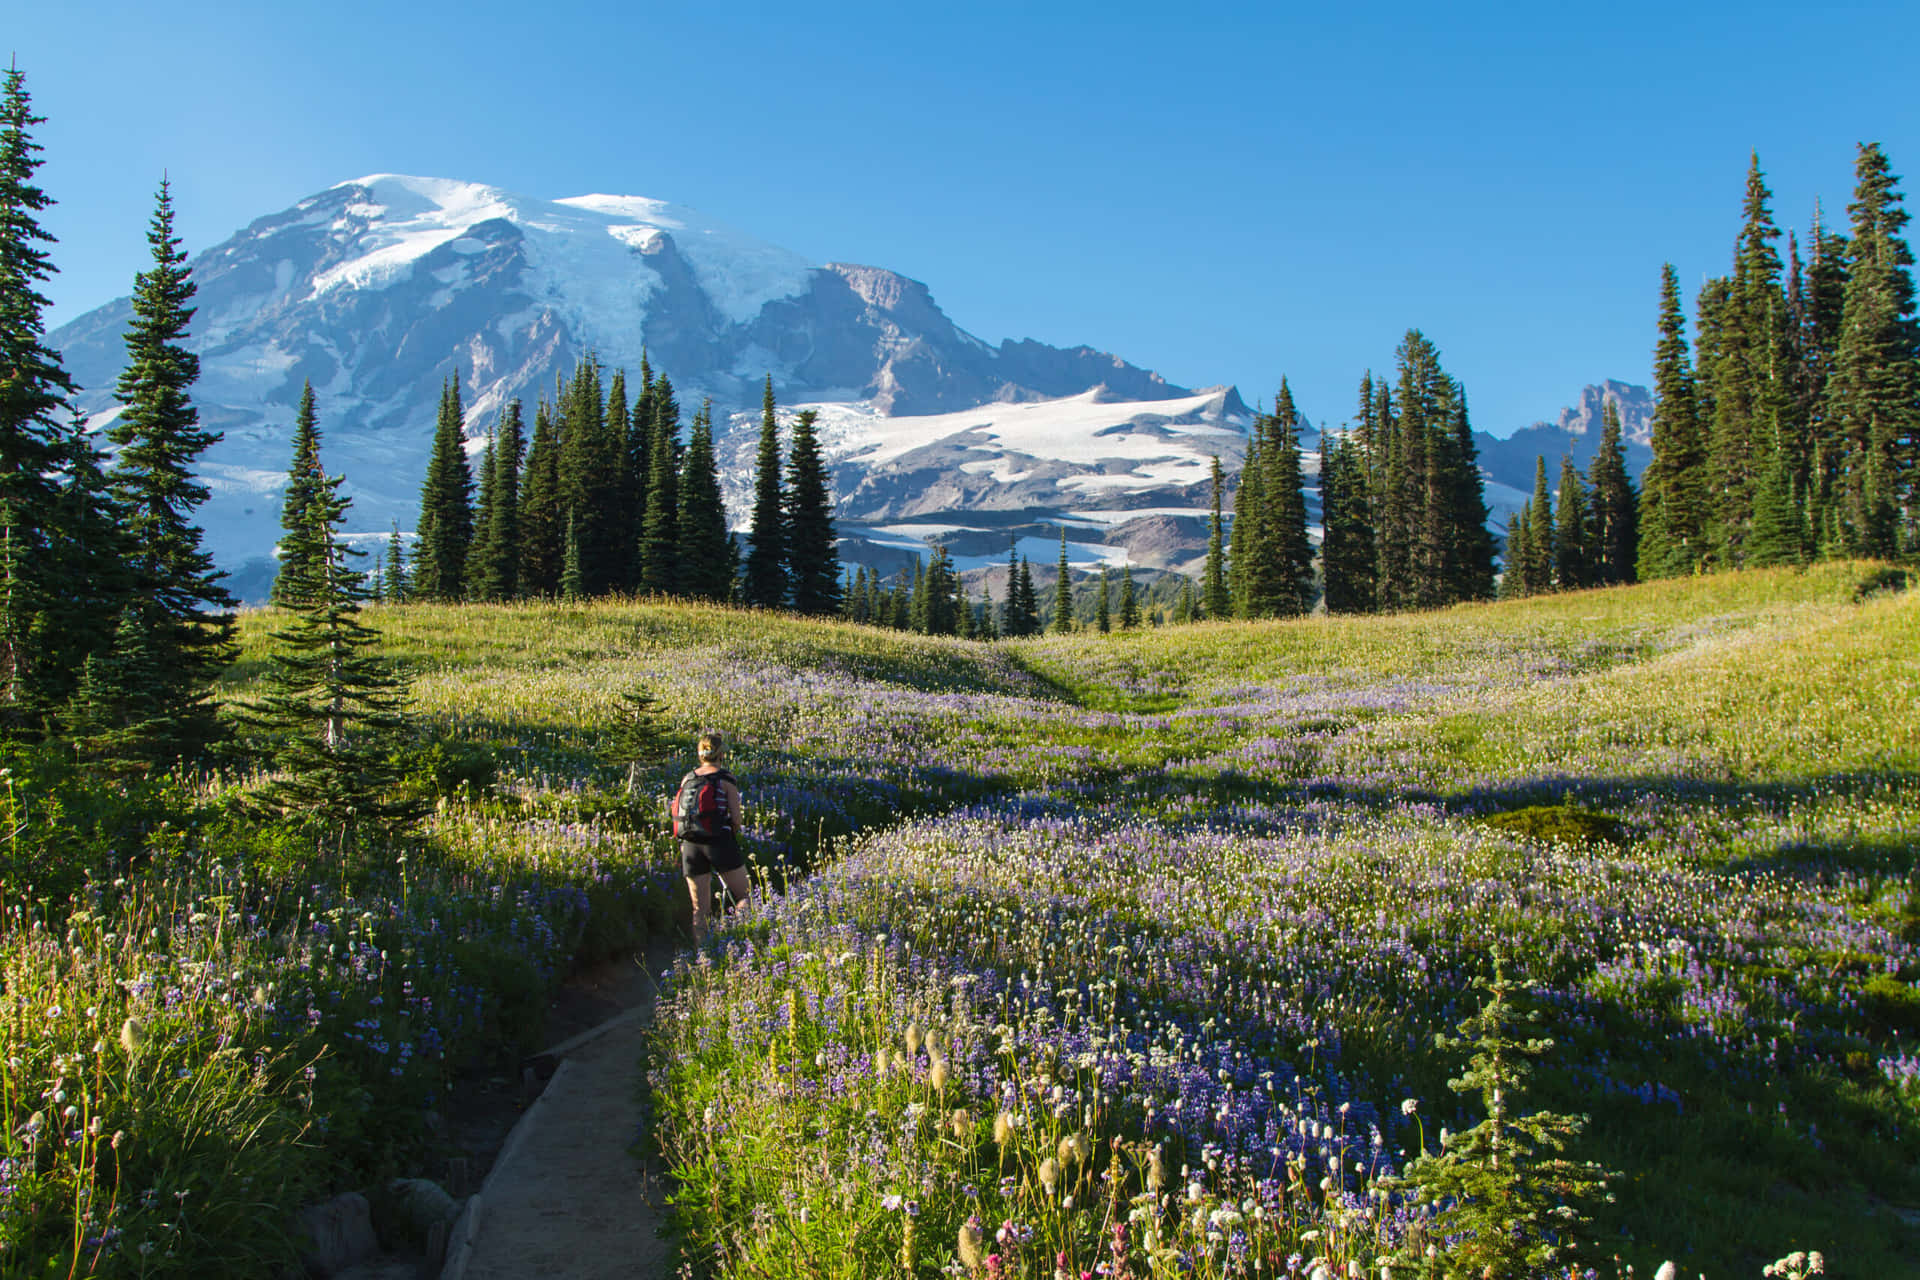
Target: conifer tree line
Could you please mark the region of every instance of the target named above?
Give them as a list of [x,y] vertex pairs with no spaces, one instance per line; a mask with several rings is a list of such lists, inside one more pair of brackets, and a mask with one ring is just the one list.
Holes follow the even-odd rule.
[[1621,421],[1614,401],[1604,402],[1602,438],[1587,472],[1583,474],[1567,456],[1562,458],[1556,489],[1550,492],[1545,457],[1537,460],[1535,489],[1527,504],[1510,520],[1501,589],[1503,597],[1518,598],[1552,591],[1627,584],[1638,580],[1639,494],[1627,471]]
[[475,477],[464,444],[464,404],[458,375],[444,383],[410,562],[397,534],[389,543],[378,592],[385,601],[490,601],[648,594],[832,615],[843,605],[829,475],[815,429],[815,411],[801,411],[791,425],[784,464],[771,378],[766,382],[753,523],[745,557],[729,529],[717,471],[711,402],[702,403],[683,434],[679,401],[668,375],[655,372],[643,353],[637,391],[630,400],[624,369],[608,376],[597,357],[589,355],[536,406],[529,440],[521,401],[509,401],[490,428]]
[[1817,204],[1804,247],[1790,231],[1783,263],[1768,188],[1756,153],[1750,161],[1730,273],[1704,282],[1695,299],[1695,338],[1690,351],[1676,271],[1663,266],[1658,307],[1652,461],[1643,477],[1637,573],[1649,579],[1731,567],[1788,564],[1841,556],[1911,556],[1920,545],[1915,479],[1920,462],[1920,336],[1900,182],[1878,143],[1859,145],[1847,233],[1828,228]]

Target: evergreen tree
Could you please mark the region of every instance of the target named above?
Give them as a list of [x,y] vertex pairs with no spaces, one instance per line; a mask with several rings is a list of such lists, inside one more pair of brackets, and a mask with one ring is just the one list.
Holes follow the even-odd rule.
[[761,433],[756,463],[753,521],[745,567],[745,599],[751,607],[782,608],[788,600],[786,526],[786,506],[781,489],[781,462],[777,418],[770,374],[765,383]]
[[1555,580],[1560,590],[1579,590],[1591,585],[1590,529],[1585,484],[1570,456],[1563,456],[1553,527],[1555,531],[1554,564]]
[[1546,592],[1553,589],[1555,567],[1559,557],[1559,537],[1552,508],[1544,457],[1537,458],[1535,487],[1527,512],[1529,562],[1526,575],[1530,593]]
[[32,637],[56,605],[61,584],[47,577],[50,549],[61,535],[51,520],[59,455],[57,411],[75,389],[54,351],[44,345],[43,310],[51,304],[38,288],[55,270],[43,245],[54,243],[36,217],[53,203],[33,181],[41,148],[31,137],[31,128],[45,119],[32,114],[22,72],[13,66],[5,72],[4,102],[0,102],[0,506],[6,514],[5,616],[0,635],[0,732],[20,732],[31,726],[44,688],[51,694],[79,672],[60,671],[58,662],[42,662]]
[[1313,550],[1308,533],[1299,440],[1299,418],[1287,381],[1283,376],[1270,423],[1270,439],[1261,452],[1268,471],[1262,485],[1268,504],[1267,526],[1272,560],[1272,612],[1279,616],[1297,616],[1308,612],[1313,598]]
[[1676,274],[1671,263],[1663,265],[1652,423],[1652,459],[1643,478],[1641,506],[1641,538],[1637,558],[1638,577],[1648,579],[1691,573],[1705,561],[1709,485],[1706,446],[1696,395],[1696,381],[1689,358]]
[[[1052,624],[1055,633],[1062,634],[1072,631],[1074,623],[1070,566],[1068,561],[1066,528],[1062,526]],[[1220,470],[1217,456],[1214,461],[1214,502],[1216,541],[1218,537]]]
[[663,374],[656,381],[653,399],[654,429],[650,446],[650,472],[644,526],[637,559],[640,589],[648,592],[671,595],[682,591],[679,536],[678,455],[679,412],[669,379]]
[[782,513],[790,603],[797,612],[810,615],[829,615],[838,608],[838,562],[830,480],[814,428],[816,410],[802,410],[793,422]]
[[1264,483],[1266,469],[1262,456],[1266,415],[1258,412],[1249,437],[1234,499],[1234,515],[1229,539],[1228,585],[1235,615],[1250,618],[1271,593],[1271,561],[1267,546]]
[[1021,557],[1016,581],[1019,595],[1020,635],[1031,636],[1039,634],[1041,629],[1037,592],[1033,581],[1030,562],[1025,556]]
[[623,590],[632,591],[638,588],[641,574],[640,539],[645,527],[647,489],[651,474],[651,456],[654,410],[654,379],[649,360],[643,347],[640,388],[628,418],[626,441],[621,464],[621,484],[622,502],[626,509],[625,532],[629,541],[623,551]]
[[519,595],[518,575],[520,558],[519,477],[524,438],[521,403],[515,398],[503,409],[495,427],[489,452],[493,491],[489,502],[482,504],[486,514],[485,541],[476,543],[484,549],[470,569],[475,598],[486,600],[513,600]]
[[382,594],[386,602],[394,604],[404,603],[409,597],[407,572],[403,544],[396,520],[392,525],[384,566],[385,575]]
[[976,638],[985,641],[993,641],[998,639],[999,635],[994,622],[994,603],[989,588],[983,583],[979,618],[976,629]]
[[609,471],[600,488],[604,512],[606,559],[603,592],[631,592],[634,587],[634,558],[643,522],[636,524],[631,478],[627,470],[631,440],[631,412],[624,369],[617,369],[608,382],[602,422],[601,462]]
[[1534,593],[1535,588],[1530,579],[1533,556],[1529,526],[1531,500],[1515,512],[1509,524],[1505,557],[1505,568],[1501,584],[1501,597],[1507,599],[1519,599]]
[[1174,611],[1174,620],[1182,625],[1192,623],[1195,619],[1197,603],[1192,580],[1183,576]]
[[[1222,502],[1224,479],[1219,456],[1214,454],[1211,463],[1211,506],[1209,522],[1209,538],[1203,579],[1202,610],[1207,619],[1224,619],[1232,614],[1232,599],[1229,591],[1224,538]],[[1064,560],[1065,532],[1062,536]]]
[[478,482],[478,497],[474,507],[473,535],[469,543],[463,573],[463,582],[468,600],[487,600],[480,587],[481,565],[491,556],[489,545],[492,528],[492,516],[498,472],[497,430],[490,429],[482,451]]
[[578,521],[574,512],[569,509],[565,529],[565,545],[560,584],[560,596],[565,601],[576,602],[586,598],[587,590],[583,565],[582,547]]
[[320,434],[317,429],[317,412],[310,380],[304,385],[295,423],[293,455],[284,492],[281,520],[282,537],[276,548],[280,563],[270,594],[271,603],[290,608],[302,603],[295,594],[306,586],[322,580],[315,563],[322,550],[316,531],[315,510],[329,493],[320,462]]
[[269,813],[302,821],[314,830],[320,852],[344,857],[369,830],[392,838],[419,820],[424,807],[395,794],[400,775],[392,754],[407,730],[403,711],[408,691],[405,679],[375,651],[381,636],[358,620],[359,604],[365,597],[363,577],[349,565],[356,554],[339,537],[349,503],[339,492],[341,477],[321,473],[319,496],[303,513],[311,523],[304,538],[319,554],[294,562],[289,624],[272,634],[279,647],[271,653],[261,702],[244,715],[248,723],[272,736],[276,776],[255,797],[255,805]]
[[1320,479],[1323,529],[1321,556],[1324,595],[1328,613],[1365,613],[1373,607],[1374,536],[1367,513],[1365,462],[1353,432],[1334,435],[1323,435]]
[[155,681],[149,700],[152,721],[165,729],[155,748],[163,755],[190,751],[211,741],[216,733],[210,686],[233,657],[233,602],[202,543],[193,512],[210,493],[193,475],[194,462],[220,436],[202,429],[189,393],[200,372],[198,358],[184,346],[195,291],[180,240],[174,235],[170,189],[162,180],[148,237],[155,265],[136,276],[130,325],[125,336],[129,361],[115,388],[124,408],[108,433],[118,451],[109,481],[125,524],[132,597],[120,625],[139,629],[138,643]]
[[1901,232],[1908,221],[1895,176],[1878,144],[1862,144],[1857,157],[1855,197],[1849,208],[1853,223],[1841,326],[1823,410],[1838,452],[1836,501],[1847,547],[1853,555],[1893,556],[1914,539],[1916,439],[1920,437],[1920,323],[1916,322],[1911,250]]
[[422,600],[456,601],[464,597],[464,573],[468,548],[472,538],[474,482],[464,448],[464,412],[457,374],[444,384],[426,480],[423,485],[414,564],[414,594]]
[[[596,355],[590,353],[579,361],[557,400],[559,454],[557,465],[559,504],[574,522],[574,538],[578,544],[582,590],[585,596],[599,596],[624,585],[630,568],[631,544],[617,541],[626,523],[618,509],[625,439],[612,436],[606,417],[607,398],[603,390],[602,367]],[[670,502],[665,513],[666,544],[671,557],[677,504]],[[648,502],[651,515],[652,490],[650,484]]]
[[1620,585],[1635,581],[1638,552],[1638,497],[1627,471],[1620,419],[1614,399],[1604,401],[1602,437],[1588,470],[1592,493],[1593,581],[1600,586]]
[[1119,626],[1123,630],[1137,629],[1141,622],[1141,614],[1130,563],[1123,567],[1122,583],[1118,615]]
[[542,401],[536,406],[535,423],[520,487],[520,527],[518,581],[520,595],[528,597],[551,597],[559,591],[566,543],[566,515],[560,501],[559,470],[559,440],[548,405]]
[[1096,611],[1096,624],[1098,631],[1104,634],[1111,630],[1110,595],[1111,597],[1109,566],[1103,562],[1100,573]]
[[711,404],[708,400],[694,418],[679,486],[680,590],[690,598],[724,603],[729,596],[734,570],[732,551],[713,447]]
[[1469,417],[1465,389],[1459,382],[1448,377],[1449,397],[1448,427],[1436,448],[1441,478],[1437,488],[1446,509],[1442,524],[1443,562],[1440,566],[1440,603],[1447,604],[1493,597],[1493,542],[1486,525],[1489,515]]
[[1775,450],[1754,492],[1752,521],[1746,551],[1746,564],[1761,567],[1802,563],[1805,556],[1802,533],[1801,512],[1795,496],[1790,457],[1785,450]]

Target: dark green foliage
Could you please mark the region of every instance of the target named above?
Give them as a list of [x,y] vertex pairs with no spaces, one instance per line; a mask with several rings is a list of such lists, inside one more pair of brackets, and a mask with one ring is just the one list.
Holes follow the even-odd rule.
[[1279,616],[1296,616],[1307,612],[1313,596],[1313,550],[1308,535],[1299,440],[1299,417],[1284,376],[1269,423],[1269,438],[1261,454],[1269,472],[1262,484],[1267,503],[1266,517],[1268,552],[1273,559],[1271,612]]
[[1183,576],[1173,615],[1174,621],[1182,625],[1191,623],[1196,620],[1197,602],[1192,580]]
[[383,568],[385,574],[381,594],[386,603],[404,603],[409,597],[409,587],[404,547],[396,522],[392,525]]
[[1103,563],[1100,572],[1096,613],[1096,624],[1098,631],[1104,634],[1111,630],[1112,617],[1110,609],[1111,587],[1109,566]]
[[1138,629],[1141,622],[1141,614],[1130,563],[1123,567],[1122,581],[1117,622],[1122,630]]
[[[1362,448],[1353,432],[1333,433],[1323,433],[1320,477],[1323,535],[1321,547],[1321,575],[1327,612],[1340,614],[1365,612],[1373,608],[1375,555]],[[1363,388],[1363,412],[1371,390]]]
[[1585,483],[1569,456],[1564,456],[1562,465],[1554,517],[1555,540],[1554,555],[1554,578],[1559,590],[1577,590],[1592,585],[1591,532]]
[[[652,398],[653,428],[649,452],[650,471],[648,480],[646,509],[637,557],[637,587],[643,591],[669,595],[681,592],[680,571],[678,468],[679,409],[669,380],[662,374],[656,381]],[[583,579],[583,588],[591,589],[592,583]]]
[[322,856],[343,857],[366,834],[394,839],[415,824],[425,811],[420,802],[397,794],[401,773],[393,757],[406,738],[407,680],[375,651],[381,635],[358,620],[359,604],[366,597],[362,575],[348,564],[354,553],[338,536],[350,502],[338,493],[342,478],[321,473],[317,499],[308,508],[310,543],[319,554],[298,564],[299,580],[291,584],[288,625],[272,634],[278,646],[271,654],[260,703],[242,713],[246,724],[268,736],[276,775],[253,796],[253,806],[268,815],[292,820],[312,831]]
[[[626,522],[618,509],[625,444],[624,432],[616,439],[608,425],[599,359],[589,352],[578,364],[556,403],[559,454],[557,466],[559,505],[574,520],[583,589],[589,595],[602,594],[624,584],[631,556],[628,545],[617,540]],[[671,557],[676,504],[669,502],[665,513],[667,543]]]
[[1507,599],[1519,599],[1535,593],[1536,589],[1530,580],[1531,550],[1530,512],[1531,501],[1514,514],[1509,524],[1505,552],[1505,567],[1501,584],[1501,597]]
[[831,485],[814,428],[816,412],[810,409],[800,412],[793,423],[782,512],[790,605],[797,613],[822,616],[836,611],[839,603],[839,564],[833,519]]
[[578,521],[574,512],[569,510],[565,528],[564,552],[559,592],[562,599],[571,602],[582,600],[586,595],[586,587],[582,561],[582,548]]
[[269,596],[273,604],[290,607],[300,603],[296,592],[321,579],[315,564],[321,552],[316,531],[315,511],[328,492],[320,462],[320,436],[311,381],[304,385],[295,424],[292,459],[284,492],[281,520],[282,536],[277,549],[280,564]]
[[716,601],[728,599],[735,573],[733,544],[726,527],[726,517],[717,475],[712,435],[710,402],[704,404],[693,420],[683,473],[678,485],[679,515],[678,519],[680,591],[689,598]]
[[1530,557],[1524,573],[1529,594],[1553,590],[1554,572],[1558,557],[1558,537],[1548,484],[1544,456],[1537,460],[1534,494],[1526,511],[1528,533],[1527,548]]
[[146,691],[150,704],[133,713],[158,730],[151,744],[159,760],[192,753],[212,741],[217,729],[209,690],[233,654],[233,599],[223,586],[192,515],[210,491],[194,477],[193,464],[220,436],[202,429],[189,393],[199,374],[199,359],[183,346],[194,309],[188,305],[195,292],[181,244],[173,232],[173,212],[168,184],[162,181],[148,238],[155,265],[136,276],[130,325],[125,337],[129,361],[115,388],[125,407],[108,434],[118,449],[109,482],[126,534],[130,603],[121,616],[116,653],[135,645],[124,633],[134,627],[153,682]]
[[1625,833],[1621,823],[1611,816],[1571,804],[1537,805],[1491,814],[1482,819],[1486,825],[1514,836],[1538,843],[1586,846],[1600,843],[1617,844],[1623,841]]
[[917,574],[913,595],[912,629],[923,634],[938,635],[956,634],[961,603],[959,583],[954,573],[951,558],[945,547],[935,545],[923,574]]
[[1696,382],[1688,351],[1676,274],[1671,263],[1663,265],[1652,421],[1652,459],[1643,478],[1640,545],[1637,558],[1638,576],[1644,580],[1690,573],[1705,559],[1708,494],[1707,455],[1696,395]]
[[641,779],[646,773],[672,759],[678,751],[664,727],[665,713],[662,707],[644,687],[636,686],[620,693],[608,748],[608,761],[626,771],[626,791],[629,802],[639,800]]
[[770,374],[765,383],[761,432],[756,460],[754,509],[744,572],[743,594],[747,604],[756,608],[780,608],[788,602],[786,528],[786,506],[781,489],[781,463],[777,418]]
[[1605,587],[1635,582],[1638,553],[1638,496],[1626,467],[1620,420],[1615,402],[1609,398],[1603,406],[1603,426],[1601,440],[1588,470],[1591,489],[1592,566],[1594,583]]
[[[1070,565],[1068,560],[1066,531],[1063,526],[1061,533],[1052,622],[1052,630],[1059,635],[1073,630],[1074,619]],[[1213,464],[1214,488],[1214,544],[1219,542],[1219,528],[1221,473],[1217,456]],[[1210,564],[1217,566],[1217,546],[1210,553]]]
[[566,542],[566,512],[561,504],[559,478],[559,441],[548,405],[543,402],[536,406],[535,423],[520,487],[518,586],[522,597],[551,597],[559,592]]
[[1227,561],[1228,588],[1235,616],[1247,617],[1254,601],[1262,598],[1270,592],[1264,577],[1271,565],[1266,546],[1266,528],[1263,486],[1265,469],[1261,460],[1262,424],[1266,415],[1260,413],[1250,434],[1234,497]]
[[1437,1048],[1473,1051],[1466,1070],[1448,1086],[1458,1094],[1478,1094],[1487,1118],[1468,1131],[1447,1135],[1439,1152],[1421,1151],[1387,1187],[1435,1211],[1403,1240],[1397,1260],[1411,1274],[1423,1274],[1426,1245],[1445,1241],[1445,1275],[1489,1280],[1513,1280],[1540,1275],[1574,1255],[1577,1235],[1587,1224],[1583,1202],[1612,1198],[1604,1188],[1612,1174],[1593,1163],[1568,1160],[1562,1153],[1583,1128],[1587,1118],[1542,1111],[1522,1115],[1516,1111],[1530,1069],[1529,1061],[1554,1047],[1551,1038],[1521,1038],[1520,1025],[1540,1020],[1537,1012],[1520,1010],[1514,997],[1526,988],[1505,976],[1503,956],[1496,950],[1492,957],[1493,975],[1475,982],[1489,997],[1477,1013],[1458,1024],[1460,1036],[1436,1035]]
[[1796,501],[1791,459],[1785,449],[1773,451],[1754,491],[1752,520],[1746,551],[1746,564],[1759,567],[1804,563],[1807,551],[1804,542],[1800,503]]
[[[1209,538],[1203,577],[1201,606],[1205,617],[1212,619],[1226,619],[1232,613],[1232,598],[1228,588],[1228,574],[1224,536],[1222,499],[1224,488],[1224,476],[1218,455],[1214,455],[1211,464],[1211,507],[1209,521]],[[1065,631],[1069,627],[1059,621],[1060,613],[1056,612],[1056,629]],[[1062,560],[1065,564],[1065,533],[1063,529],[1062,538]]]
[[464,413],[457,373],[443,388],[426,480],[423,484],[414,563],[413,590],[418,599],[433,601],[453,601],[463,598],[467,550],[472,539],[474,482],[464,448]]
[[469,591],[478,600],[499,601],[517,599],[520,556],[519,478],[524,439],[521,404],[516,398],[504,408],[494,429],[487,454],[489,494],[480,506],[485,519],[469,563]]

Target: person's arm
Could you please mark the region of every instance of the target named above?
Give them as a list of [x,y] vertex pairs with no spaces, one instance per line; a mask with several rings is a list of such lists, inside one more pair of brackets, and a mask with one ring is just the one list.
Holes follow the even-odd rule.
[[738,786],[730,781],[723,781],[722,785],[733,815],[736,839],[744,836],[744,804],[742,794]]

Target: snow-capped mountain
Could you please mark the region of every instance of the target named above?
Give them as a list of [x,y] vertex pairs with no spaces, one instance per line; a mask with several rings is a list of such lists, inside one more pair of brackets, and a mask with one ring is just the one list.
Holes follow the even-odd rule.
[[[468,442],[476,450],[504,404],[518,396],[529,409],[587,354],[636,376],[643,348],[688,409],[713,398],[730,510],[744,520],[762,379],[771,373],[783,412],[818,407],[850,558],[883,563],[921,536],[913,521],[987,512],[989,520],[946,518],[949,539],[978,525],[1004,558],[1008,537],[1025,535],[1054,557],[1061,520],[1085,533],[1076,560],[1121,559],[1129,554],[1113,531],[1139,519],[1185,520],[1202,511],[1211,456],[1237,466],[1250,415],[1232,388],[1192,392],[1106,353],[1018,340],[991,346],[952,324],[924,285],[877,267],[815,264],[662,200],[596,194],[548,202],[462,181],[383,175],[342,183],[257,222],[192,258],[198,310],[189,337],[203,364],[195,396],[204,424],[225,434],[201,464],[214,495],[200,512],[210,548],[243,595],[259,599],[269,578],[295,407],[304,381],[315,387],[325,459],[354,497],[352,527],[371,538],[413,527],[442,381],[458,373],[465,393]],[[53,332],[95,428],[110,422],[130,305],[123,297]],[[1140,538],[1160,564],[1184,558],[1162,528]]]

